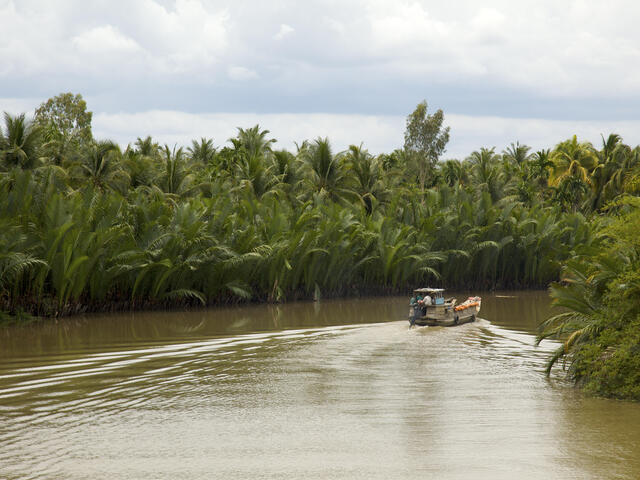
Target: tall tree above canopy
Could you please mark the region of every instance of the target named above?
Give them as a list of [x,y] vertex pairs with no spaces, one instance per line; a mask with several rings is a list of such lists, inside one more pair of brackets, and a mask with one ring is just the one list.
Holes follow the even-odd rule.
[[433,169],[440,155],[444,152],[449,139],[450,127],[443,127],[444,115],[441,109],[432,114],[427,114],[428,107],[427,102],[423,101],[417,105],[416,109],[407,117],[405,135],[404,149],[411,154],[421,188],[423,192],[428,175]]
[[93,140],[91,127],[92,117],[92,112],[87,110],[87,105],[81,95],[68,92],[50,98],[35,110],[34,122],[42,128],[45,136],[47,153],[55,163],[61,164],[76,148],[90,145]]

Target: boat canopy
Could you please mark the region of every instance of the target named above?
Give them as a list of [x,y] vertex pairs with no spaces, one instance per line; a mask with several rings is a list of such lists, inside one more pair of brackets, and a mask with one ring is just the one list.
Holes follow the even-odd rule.
[[427,288],[422,288],[416,289],[415,288],[414,293],[430,293],[428,294],[435,293],[440,293],[444,292],[444,289],[440,288],[431,288],[425,287]]

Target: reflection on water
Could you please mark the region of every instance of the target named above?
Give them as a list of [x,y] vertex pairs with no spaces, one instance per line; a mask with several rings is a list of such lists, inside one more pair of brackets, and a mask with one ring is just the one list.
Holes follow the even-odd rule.
[[91,348],[101,349],[124,346],[174,342],[255,332],[275,331],[294,328],[382,322],[404,319],[407,314],[406,300],[397,298],[374,298],[345,301],[328,301],[321,303],[299,303],[283,305],[264,305],[236,308],[225,308],[185,312],[150,312],[109,315],[96,315],[66,319],[35,326],[26,326],[22,328],[0,329],[0,341],[3,348],[0,352],[0,359],[28,354],[35,355],[51,352],[69,352]]
[[540,372],[553,345],[533,346],[536,325],[549,311],[545,292],[483,295],[482,321],[453,328],[408,328],[406,298],[382,298],[223,309],[187,313],[173,312],[87,317],[0,331],[0,478],[16,479],[261,478],[499,478],[640,478],[640,405],[585,398],[558,379],[548,382]]

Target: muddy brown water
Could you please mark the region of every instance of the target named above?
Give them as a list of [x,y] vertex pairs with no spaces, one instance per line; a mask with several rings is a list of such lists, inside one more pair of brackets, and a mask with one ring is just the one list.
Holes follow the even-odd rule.
[[298,479],[557,479],[640,479],[640,405],[585,397],[564,382],[559,372],[548,381],[541,372],[554,343],[534,347],[536,326],[550,311],[546,292],[512,292],[484,295],[480,321],[455,328],[407,328],[407,297],[330,301],[181,312],[161,312],[79,317],[55,322],[0,329],[0,479]]

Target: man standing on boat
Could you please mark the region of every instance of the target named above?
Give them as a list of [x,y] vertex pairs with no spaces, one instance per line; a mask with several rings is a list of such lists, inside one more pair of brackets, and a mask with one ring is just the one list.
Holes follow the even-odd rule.
[[423,298],[421,298],[418,302],[421,306],[422,316],[426,315],[427,307],[428,306],[432,305],[432,300],[431,296],[428,294]]

